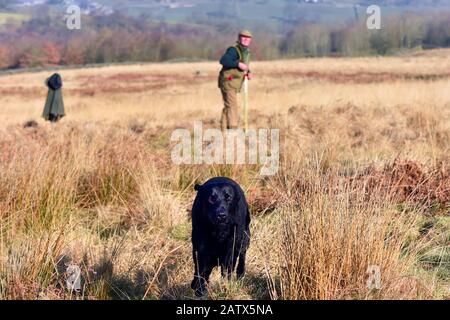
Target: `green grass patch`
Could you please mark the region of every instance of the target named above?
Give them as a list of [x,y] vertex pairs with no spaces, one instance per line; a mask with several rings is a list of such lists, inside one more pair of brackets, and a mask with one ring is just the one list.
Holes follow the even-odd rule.
[[171,237],[176,240],[182,241],[186,241],[186,242],[190,241],[192,229],[191,224],[191,222],[187,222],[182,224],[177,225],[171,229],[170,234]]
[[31,18],[27,15],[14,13],[4,12],[0,12],[0,25],[2,25],[8,22],[8,21],[21,22],[29,20]]

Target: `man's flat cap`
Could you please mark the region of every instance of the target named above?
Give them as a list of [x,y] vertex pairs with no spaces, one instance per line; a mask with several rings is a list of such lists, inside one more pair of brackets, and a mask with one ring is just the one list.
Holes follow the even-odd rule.
[[242,36],[252,38],[252,34],[249,30],[245,29],[243,31],[242,29],[239,33],[239,36]]

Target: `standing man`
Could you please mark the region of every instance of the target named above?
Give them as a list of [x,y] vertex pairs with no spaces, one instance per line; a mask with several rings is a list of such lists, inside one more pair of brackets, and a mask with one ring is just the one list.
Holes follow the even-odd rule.
[[221,120],[221,130],[238,128],[239,119],[237,95],[240,91],[246,76],[250,81],[251,77],[249,68],[250,56],[249,47],[252,41],[252,35],[250,31],[246,30],[242,30],[239,34],[237,43],[233,46],[228,48],[225,54],[221,57],[220,62],[223,67],[219,74],[218,85],[221,90],[224,103]]

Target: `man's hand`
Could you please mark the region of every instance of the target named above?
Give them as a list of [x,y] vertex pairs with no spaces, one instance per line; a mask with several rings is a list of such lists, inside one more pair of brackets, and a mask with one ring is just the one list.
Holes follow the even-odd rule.
[[248,80],[252,80],[253,77],[252,73],[247,73],[246,76]]
[[239,62],[238,67],[241,71],[247,71],[249,68],[245,63]]

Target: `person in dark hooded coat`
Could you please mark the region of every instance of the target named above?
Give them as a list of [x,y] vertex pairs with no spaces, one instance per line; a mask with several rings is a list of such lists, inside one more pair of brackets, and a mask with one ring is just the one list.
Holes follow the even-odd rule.
[[49,90],[48,91],[47,99],[45,105],[43,113],[43,118],[48,121],[55,122],[61,119],[65,114],[63,99],[62,94],[62,81],[61,76],[57,73],[56,73],[46,80],[46,84]]

